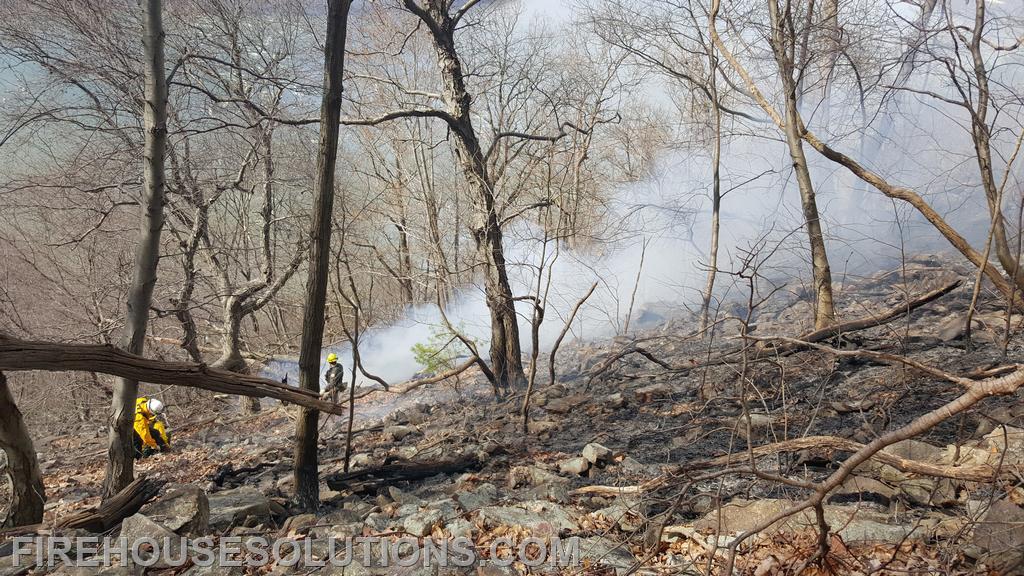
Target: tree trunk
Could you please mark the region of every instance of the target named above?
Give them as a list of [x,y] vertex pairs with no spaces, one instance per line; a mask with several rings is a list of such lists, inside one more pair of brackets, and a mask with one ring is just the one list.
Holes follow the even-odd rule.
[[830,268],[824,242],[813,184],[804,152],[800,129],[802,124],[797,105],[796,82],[793,77],[794,67],[791,53],[795,42],[795,30],[787,30],[783,19],[779,15],[777,0],[770,0],[769,5],[772,23],[772,45],[781,79],[785,104],[784,132],[801,198],[801,204],[811,251],[813,280],[815,293],[815,328],[823,328],[833,323],[835,319]]
[[503,241],[502,232],[495,216],[492,223],[480,234],[474,233],[474,237],[478,238],[478,249],[485,261],[485,292],[491,319],[491,329],[492,333],[489,352],[492,371],[499,389],[509,390],[525,383],[525,375],[522,364],[520,338],[512,291],[508,280],[503,250]]
[[[702,337],[709,337],[706,331],[709,324],[709,313],[714,291],[717,269],[720,229],[721,195],[721,155],[722,133],[722,116],[717,88],[718,57],[714,43],[710,42],[707,47],[709,68],[708,87],[713,118],[714,137],[712,151],[712,199],[711,232],[709,252],[708,271],[702,302],[700,320],[700,328]],[[715,27],[715,15],[709,13],[708,25],[709,31]]]
[[[225,332],[222,343],[222,356],[211,366],[241,374],[248,374],[248,365],[241,354],[241,326],[244,316],[241,303],[237,297],[232,296],[226,301],[224,313],[224,322]],[[261,408],[259,397],[242,396],[241,401],[241,406],[243,414],[257,414]]]
[[28,430],[9,388],[4,374],[0,371],[0,448],[5,452],[7,469],[13,485],[9,511],[6,518],[0,518],[0,529],[42,523],[45,498],[44,489],[36,453]]
[[401,277],[400,282],[404,303],[410,306],[415,305],[415,297],[413,281],[413,271],[407,220],[405,212],[405,202],[401,201],[401,213],[399,222],[396,224],[399,234],[399,269]]
[[[320,123],[320,138],[317,160],[317,172],[310,237],[309,260],[303,330],[299,360],[301,388],[319,394],[320,365],[330,254],[335,173],[337,156],[347,20],[351,0],[328,0],[328,16],[324,55],[324,87]],[[304,510],[316,510],[319,504],[318,456],[317,452],[319,412],[303,408],[297,424],[294,453],[294,482],[296,503]]]
[[472,232],[478,254],[484,268],[485,290],[491,321],[490,359],[497,386],[501,389],[520,387],[525,383],[517,318],[503,250],[503,237],[493,183],[488,172],[478,137],[473,126],[471,112],[471,97],[466,87],[461,62],[454,43],[455,23],[448,12],[448,3],[436,0],[431,1],[426,12],[412,0],[405,0],[405,6],[425,22],[430,31],[444,85],[442,96],[450,116],[455,152],[464,176],[474,194],[476,219],[472,226]]
[[[164,60],[164,37],[161,0],[145,0],[143,4],[144,26],[143,34],[145,79],[144,124],[145,128],[143,212],[139,243],[136,250],[134,279],[128,294],[124,347],[129,353],[140,354],[143,350],[151,300],[156,280],[161,233],[163,225],[164,165],[167,132],[166,123],[167,90]],[[138,381],[118,378],[115,387],[109,431],[109,459],[102,492],[104,499],[115,495],[133,481],[133,451],[132,426]]]

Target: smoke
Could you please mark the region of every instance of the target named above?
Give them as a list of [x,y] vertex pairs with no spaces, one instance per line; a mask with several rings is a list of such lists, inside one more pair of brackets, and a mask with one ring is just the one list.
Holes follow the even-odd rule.
[[[698,306],[705,280],[710,228],[711,159],[708,150],[689,148],[663,151],[649,179],[612,190],[605,242],[580,248],[543,241],[541,231],[523,219],[506,230],[506,255],[514,295],[535,295],[539,270],[546,314],[538,336],[541,350],[550,348],[576,303],[596,281],[597,288],[572,325],[569,339],[596,340],[622,333],[628,315],[631,331],[652,326],[672,317],[685,318]],[[878,117],[869,121],[862,95],[838,84],[825,102],[806,102],[804,114],[810,126],[838,149],[860,159],[892,182],[916,190],[975,246],[983,245],[989,222],[972,145],[962,109],[926,96],[902,93],[874,105]],[[767,273],[794,293],[810,279],[810,258],[797,185],[792,176],[792,160],[774,125],[767,121],[722,142],[722,206],[717,301],[726,305],[741,293],[728,272],[737,268],[744,251],[759,239],[781,244]],[[948,251],[948,243],[908,205],[888,199],[840,167],[805,147],[815,185],[834,279],[841,299],[843,279],[897,266],[902,253]],[[359,350],[366,369],[392,383],[406,380],[422,369],[411,350],[415,344],[428,343],[443,325],[440,312],[433,303],[409,308],[398,322],[366,331]],[[487,352],[490,322],[482,285],[461,286],[444,310],[448,319]],[[524,354],[531,350],[531,302],[517,302]],[[923,74],[919,87],[942,93],[951,92],[942,77]],[[671,86],[650,84],[647,98],[668,105]],[[1010,141],[1019,128],[1012,117],[1005,120],[1010,129],[996,135]],[[324,350],[336,352],[348,366],[351,349],[345,344]],[[539,10],[537,2],[525,2],[528,12]],[[559,8],[557,18],[568,19],[569,13]]]

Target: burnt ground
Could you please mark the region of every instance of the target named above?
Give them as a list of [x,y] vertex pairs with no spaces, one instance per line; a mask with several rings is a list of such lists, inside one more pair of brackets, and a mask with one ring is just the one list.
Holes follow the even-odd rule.
[[[745,380],[742,359],[704,368],[701,363],[740,346],[738,321],[723,320],[711,341],[695,335],[693,318],[681,313],[630,338],[566,345],[559,353],[557,382],[546,382],[546,363],[542,363],[531,405],[529,435],[521,432],[521,395],[495,401],[478,375],[463,376],[456,391],[449,382],[422,388],[408,398],[378,393],[359,401],[356,411],[385,415],[382,419],[358,419],[353,469],[399,460],[434,461],[456,453],[486,452],[485,466],[474,474],[472,483],[487,481],[499,487],[501,501],[514,502],[544,497],[580,511],[612,500],[576,496],[571,490],[590,485],[632,486],[687,466],[698,466],[710,458],[744,451],[746,447],[808,436],[836,436],[864,443],[950,401],[962,392],[958,387],[904,368],[812,350],[786,355],[763,354],[747,363]],[[900,354],[956,374],[1024,361],[1019,314],[1010,316],[1011,334],[1006,341],[1006,307],[985,289],[976,312],[971,346],[962,337],[974,272],[934,256],[911,260],[905,268],[847,282],[839,291],[840,316],[843,320],[874,315],[958,277],[964,283],[951,293],[885,325],[844,335],[826,343],[842,349],[869,349]],[[141,462],[139,472],[169,481],[197,484],[210,493],[250,485],[287,507],[291,484],[291,438],[295,418],[288,408],[273,405],[256,417],[240,417],[231,402],[215,398],[210,405],[173,425],[177,451]],[[47,519],[52,520],[96,501],[103,465],[103,439],[65,436],[40,446],[48,496]],[[653,488],[645,497],[644,510],[649,519],[672,507],[671,523],[688,523],[708,513],[712,502],[805,497],[806,491],[769,481],[740,478],[696,483],[685,500],[678,498],[683,479]],[[945,421],[917,439],[938,447],[976,442],[1000,423],[1017,424],[1021,395],[987,400],[975,409]],[[807,300],[781,291],[756,311],[752,336],[797,336],[810,328],[811,311]],[[845,454],[811,449],[772,457],[775,471],[813,481],[822,479],[839,466]],[[327,477],[342,470],[345,444],[343,419],[322,419],[321,473]],[[613,450],[615,460],[578,475],[560,473],[557,465],[595,441]],[[399,486],[429,494],[456,491],[465,481],[453,473]],[[516,469],[530,467],[563,477],[558,491],[518,481]],[[354,497],[377,503],[385,489],[356,494],[326,490],[324,515]],[[599,370],[608,358],[637,344],[674,369],[669,370],[635,353]],[[610,531],[641,557],[643,533]],[[971,561],[955,553],[964,573],[971,571]],[[663,554],[647,559],[653,567],[665,559]],[[745,413],[750,413],[751,432],[748,437]],[[922,508],[917,519],[933,511]]]

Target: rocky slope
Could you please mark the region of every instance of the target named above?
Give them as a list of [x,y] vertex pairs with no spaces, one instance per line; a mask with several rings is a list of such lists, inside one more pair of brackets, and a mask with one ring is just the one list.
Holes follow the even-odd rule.
[[[579,538],[580,563],[569,566],[483,565],[448,567],[343,566],[175,567],[166,573],[394,574],[643,573],[724,573],[737,537],[811,495],[813,486],[835,472],[851,452],[834,442],[867,443],[958,397],[963,388],[911,369],[819,350],[785,351],[761,344],[738,354],[740,321],[723,320],[713,341],[692,335],[692,317],[661,313],[662,322],[633,337],[567,346],[559,352],[556,383],[539,376],[524,435],[520,397],[495,401],[478,377],[424,388],[401,401],[381,392],[361,400],[356,410],[376,417],[358,420],[350,475],[344,475],[345,427],[338,418],[325,419],[322,428],[322,508],[316,515],[300,514],[289,507],[292,413],[280,405],[248,420],[227,411],[177,424],[178,451],[141,462],[140,473],[168,482],[159,497],[121,525],[121,535],[210,535],[215,545],[228,535],[284,536],[312,541],[320,559],[329,551],[317,547],[328,536],[380,535],[389,539],[415,538],[419,546],[460,536],[473,540],[482,558],[516,552],[492,543],[504,538],[514,547],[527,538]],[[735,570],[744,573],[1019,573],[1024,571],[1024,407],[1020,394],[990,399],[865,462],[828,495],[819,520],[812,508],[782,519],[735,546]],[[870,317],[958,277],[964,281],[956,290],[893,321],[823,342],[841,349],[868,349],[901,355],[960,376],[1022,361],[1019,314],[1010,314],[983,289],[968,347],[964,331],[974,275],[939,257],[921,257],[900,270],[847,281],[841,290],[842,318]],[[101,441],[67,437],[50,442],[43,452],[51,522],[95,502],[103,450]],[[750,336],[795,336],[809,329],[810,308],[799,292],[780,291],[753,312]],[[991,473],[991,477],[936,477],[899,469],[905,461]],[[410,467],[455,462],[458,469],[411,480],[395,480],[390,474]],[[808,437],[839,439],[765,451],[751,468],[752,448]],[[828,555],[818,559],[820,519],[829,525]],[[58,566],[55,573],[94,574],[100,569]],[[739,303],[732,314],[745,319],[748,311]],[[617,359],[623,350],[643,349]]]

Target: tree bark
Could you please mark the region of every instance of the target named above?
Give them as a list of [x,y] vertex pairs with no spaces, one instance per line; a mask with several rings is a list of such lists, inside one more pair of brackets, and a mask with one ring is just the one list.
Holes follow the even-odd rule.
[[[324,89],[321,109],[319,142],[312,222],[310,234],[309,260],[303,330],[299,360],[301,389],[319,395],[320,364],[330,255],[335,174],[339,133],[347,21],[351,0],[328,0],[327,32],[324,51]],[[297,423],[294,456],[294,472],[295,500],[299,507],[306,510],[316,510],[319,505],[319,487],[317,446],[319,413],[315,410],[303,409]]]
[[7,528],[42,523],[45,498],[44,489],[36,453],[28,430],[7,383],[5,375],[0,371],[0,447],[6,454],[7,471],[10,475],[13,487],[9,510],[6,518],[0,518],[0,527]]
[[523,367],[518,323],[503,250],[503,236],[494,187],[471,116],[471,97],[466,87],[461,60],[455,47],[454,34],[457,23],[448,12],[449,2],[430,0],[425,10],[413,0],[405,0],[405,6],[426,24],[433,42],[444,85],[442,96],[451,121],[455,152],[462,172],[475,196],[476,218],[471,228],[479,259],[484,268],[485,292],[491,319],[490,360],[497,387],[504,390],[522,386],[526,379]]
[[793,76],[794,68],[793,51],[795,47],[795,30],[788,30],[784,22],[792,22],[791,18],[783,19],[780,14],[777,0],[769,0],[769,7],[772,24],[772,46],[781,79],[785,104],[784,132],[800,193],[802,209],[811,252],[813,282],[815,291],[815,328],[823,328],[834,322],[835,318],[830,268],[825,247],[815,192],[804,152],[800,131],[801,122],[797,104],[796,82]]
[[104,373],[136,381],[142,380],[156,384],[194,388],[233,395],[267,397],[334,414],[345,414],[344,406],[320,400],[318,394],[257,376],[240,374],[193,363],[159,361],[128,353],[108,345],[56,343],[13,339],[0,334],[0,371],[76,371]]
[[[139,242],[136,251],[134,279],[128,295],[124,347],[129,353],[138,354],[143,351],[150,306],[157,273],[161,233],[164,221],[163,210],[165,179],[164,166],[167,133],[166,120],[167,89],[164,56],[164,36],[161,0],[146,0],[142,3],[144,26],[143,35],[145,82],[144,125],[145,129],[143,211]],[[138,387],[138,381],[123,378],[116,381],[109,427],[109,459],[102,491],[104,499],[115,495],[133,481],[133,443],[131,430]]]

